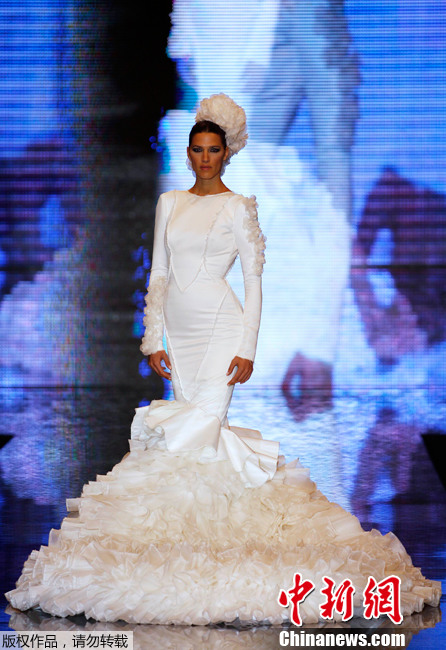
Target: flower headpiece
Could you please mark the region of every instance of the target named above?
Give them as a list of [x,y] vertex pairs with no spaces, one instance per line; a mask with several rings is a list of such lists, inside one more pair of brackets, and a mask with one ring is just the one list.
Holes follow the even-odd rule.
[[229,156],[226,162],[228,163],[230,158],[241,150],[246,144],[248,137],[246,129],[246,115],[244,109],[241,107],[227,95],[223,93],[219,93],[204,99],[200,102],[195,119],[196,122],[207,120],[213,122],[219,126],[224,130],[227,144],[229,151]]

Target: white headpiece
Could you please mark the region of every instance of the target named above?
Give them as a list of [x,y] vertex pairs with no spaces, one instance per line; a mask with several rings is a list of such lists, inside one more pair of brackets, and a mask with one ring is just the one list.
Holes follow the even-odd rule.
[[230,158],[241,150],[246,144],[248,137],[246,129],[246,115],[244,109],[241,107],[227,95],[223,93],[219,93],[204,99],[200,102],[195,119],[196,122],[207,120],[213,122],[219,126],[224,130],[229,151],[229,156],[226,162],[227,164]]

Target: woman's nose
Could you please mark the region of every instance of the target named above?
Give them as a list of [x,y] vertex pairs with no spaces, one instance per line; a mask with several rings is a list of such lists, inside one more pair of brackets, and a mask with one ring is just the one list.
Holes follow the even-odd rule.
[[203,149],[203,151],[202,158],[204,162],[208,162],[209,160],[209,151],[207,149]]

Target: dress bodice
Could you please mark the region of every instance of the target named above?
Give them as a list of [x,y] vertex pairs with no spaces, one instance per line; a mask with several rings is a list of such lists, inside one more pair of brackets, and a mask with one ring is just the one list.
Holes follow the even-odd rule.
[[186,191],[175,193],[175,202],[167,224],[166,235],[166,244],[170,260],[170,270],[173,274],[178,285],[183,291],[191,284],[201,271],[216,279],[220,279],[226,276],[238,253],[234,230],[234,202],[239,200],[237,195],[231,192],[227,192],[215,195],[199,196]]
[[238,356],[254,360],[261,310],[261,275],[263,270],[265,241],[258,222],[255,197],[248,198],[232,192],[203,196],[198,196],[186,191],[172,190],[161,195],[157,205],[151,274],[146,303],[144,323],[146,327],[141,347],[143,354],[150,354],[163,348],[163,304],[166,287],[172,276],[181,291],[189,289],[202,271],[211,279],[220,280],[225,277],[237,256],[240,256],[245,288],[244,319],[244,335]]

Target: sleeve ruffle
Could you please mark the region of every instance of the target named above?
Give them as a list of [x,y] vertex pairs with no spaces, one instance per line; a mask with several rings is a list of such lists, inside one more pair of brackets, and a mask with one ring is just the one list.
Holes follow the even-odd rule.
[[164,326],[163,313],[163,304],[167,281],[166,277],[162,276],[153,279],[150,283],[145,299],[146,305],[144,309],[144,316],[143,323],[145,327],[145,332],[140,349],[143,354],[148,355],[163,349],[163,330]]
[[260,226],[258,219],[258,215],[257,208],[258,206],[255,195],[244,199],[246,209],[246,213],[242,224],[247,231],[247,240],[254,245],[255,253],[252,271],[255,275],[262,275],[265,262],[265,256],[264,252],[266,247],[266,238],[262,232]]

